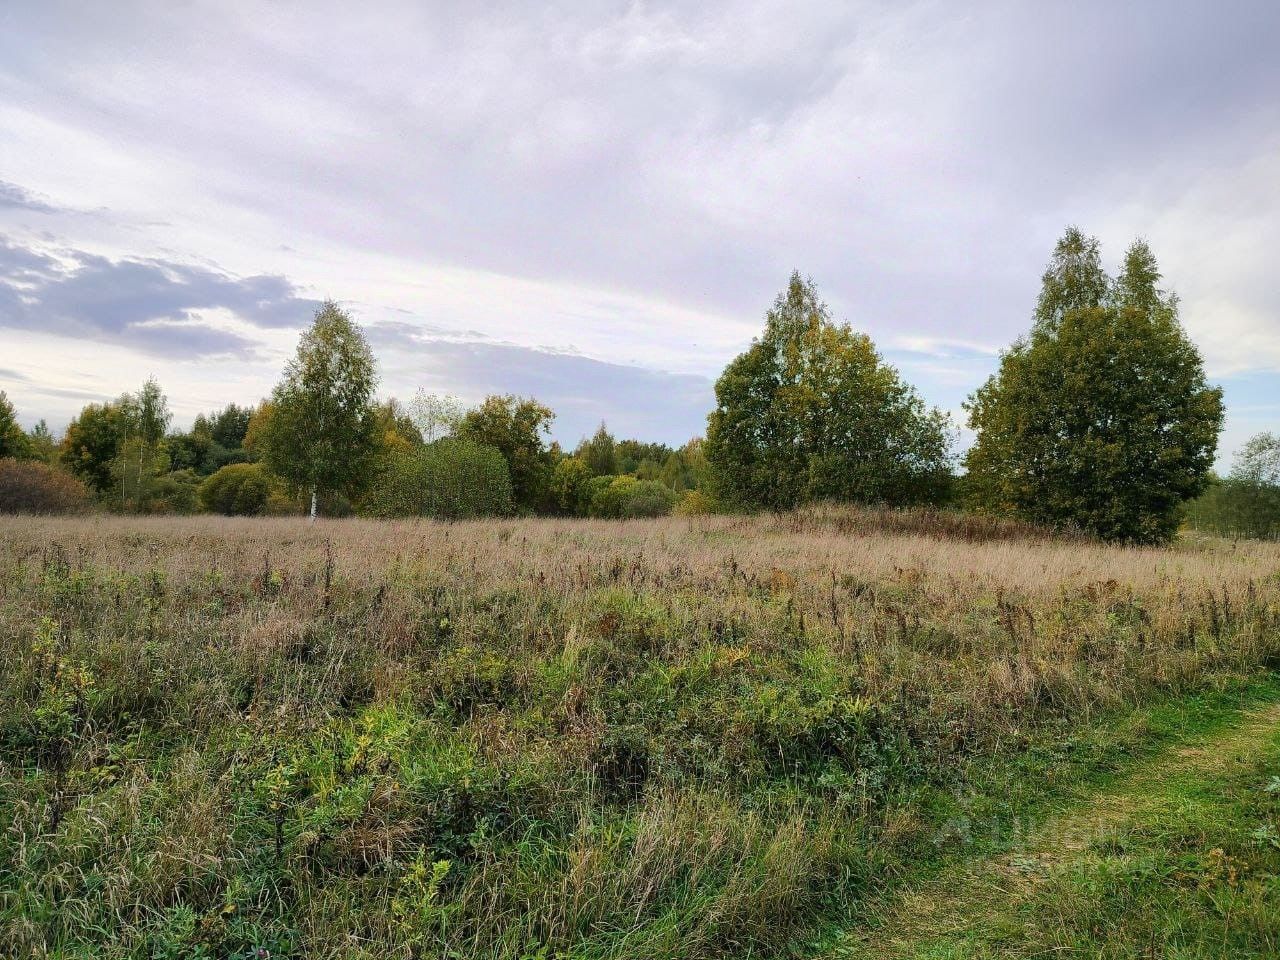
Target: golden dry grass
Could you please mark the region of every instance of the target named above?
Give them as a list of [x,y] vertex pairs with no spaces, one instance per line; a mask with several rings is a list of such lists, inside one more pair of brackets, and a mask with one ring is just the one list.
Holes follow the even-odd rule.
[[619,560],[643,565],[645,572],[720,578],[726,565],[751,578],[767,578],[775,568],[823,595],[832,570],[874,581],[918,578],[949,585],[953,580],[1002,587],[1028,596],[1058,593],[1059,589],[1111,582],[1141,593],[1177,584],[1187,590],[1241,586],[1280,575],[1280,544],[1260,541],[1190,540],[1171,548],[1111,546],[1087,541],[1028,536],[969,542],[871,529],[847,533],[838,525],[839,511],[816,510],[779,516],[738,517],[710,516],[631,521],[572,519],[485,520],[450,524],[428,521],[321,520],[315,524],[292,518],[168,517],[0,517],[0,545],[10,562],[60,544],[70,555],[128,570],[146,569],[160,561],[172,573],[209,571],[211,565],[238,566],[272,555],[280,562],[319,563],[326,543],[332,544],[336,569],[352,579],[370,578],[406,562],[430,571],[472,566],[478,587],[552,575],[559,590],[580,588],[579,566],[596,576]]

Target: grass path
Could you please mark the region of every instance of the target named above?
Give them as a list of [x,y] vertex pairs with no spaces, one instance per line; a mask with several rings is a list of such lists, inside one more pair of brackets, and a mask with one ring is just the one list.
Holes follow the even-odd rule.
[[[1093,932],[1085,930],[1086,947],[1064,947],[1061,932],[1048,938],[1058,944],[1050,948],[1021,929],[1029,920],[1053,913],[1052,923],[1070,926],[1072,918],[1062,921],[1077,888],[1106,888],[1089,871],[1111,878],[1117,867],[1097,852],[1119,845],[1121,868],[1141,861],[1144,877],[1155,874],[1161,883],[1184,874],[1161,866],[1159,843],[1181,843],[1167,832],[1197,822],[1195,841],[1226,830],[1243,811],[1220,803],[1233,784],[1252,769],[1280,773],[1280,703],[1270,703],[1241,712],[1239,722],[1210,736],[1172,747],[1131,771],[1123,780],[1084,798],[1012,840],[1001,853],[959,863],[867,907],[862,928],[844,933],[823,957],[912,958],[935,960],[1042,955],[1113,956],[1095,919]],[[1142,879],[1136,896],[1127,888],[1111,889],[1112,911],[1131,909],[1150,893],[1150,880]],[[1162,946],[1150,956],[1228,956],[1228,952],[1166,952]],[[1265,898],[1280,892],[1280,879],[1264,872]],[[1241,884],[1232,875],[1229,894],[1238,895]],[[1155,848],[1142,846],[1142,836],[1158,838]],[[1139,837],[1129,850],[1119,838]],[[1222,850],[1215,846],[1210,855],[1220,857]],[[1254,956],[1248,951],[1229,955]]]

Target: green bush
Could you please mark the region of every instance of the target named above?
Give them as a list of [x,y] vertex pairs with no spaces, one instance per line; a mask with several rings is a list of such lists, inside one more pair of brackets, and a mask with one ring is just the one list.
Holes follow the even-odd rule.
[[550,505],[559,513],[570,515],[580,515],[586,513],[590,502],[590,484],[593,479],[590,468],[584,460],[575,455],[564,457],[558,461],[552,471],[549,487]]
[[426,516],[441,519],[457,519],[510,514],[513,500],[510,473],[505,459],[499,450],[491,446],[460,438],[447,438],[386,457],[362,504],[362,512],[375,516]]
[[87,508],[90,499],[88,489],[75,477],[39,462],[0,458],[0,513],[65,513],[80,512]]
[[632,476],[624,476],[594,478],[588,485],[591,495],[588,513],[593,517],[626,519],[664,516],[670,514],[678,499],[675,492],[660,482],[651,480],[640,480]]
[[275,492],[272,480],[261,465],[243,463],[225,466],[208,478],[199,488],[199,500],[206,510],[227,515],[259,515],[266,512]]
[[199,494],[201,479],[193,469],[185,468],[167,473],[157,478],[153,483],[149,493],[148,511],[155,513],[173,513],[188,514],[196,512],[200,506]]

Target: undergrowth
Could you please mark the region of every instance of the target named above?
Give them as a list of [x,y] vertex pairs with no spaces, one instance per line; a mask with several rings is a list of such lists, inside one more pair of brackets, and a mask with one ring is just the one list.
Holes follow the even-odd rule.
[[0,937],[18,957],[704,957],[766,954],[930,852],[978,770],[997,760],[1008,770],[1112,715],[1156,699],[1244,682],[1280,665],[1280,549],[1207,544],[1176,550],[1128,550],[976,526],[947,537],[947,521],[827,510],[794,517],[673,519],[653,522],[517,521],[458,524],[183,520],[0,520]]

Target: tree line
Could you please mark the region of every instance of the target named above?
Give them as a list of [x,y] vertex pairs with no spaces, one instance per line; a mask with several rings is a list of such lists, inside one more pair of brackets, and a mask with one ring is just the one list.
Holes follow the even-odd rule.
[[1142,240],[1131,244],[1115,277],[1103,269],[1098,241],[1071,227],[1055,246],[1027,332],[1002,353],[998,369],[964,404],[974,443],[959,460],[954,455],[956,426],[885,362],[868,336],[834,320],[812,281],[795,274],[766,315],[764,331],[719,377],[705,435],[678,448],[614,437],[605,425],[570,452],[549,440],[554,412],[533,398],[492,395],[475,407],[421,392],[408,403],[378,399],[376,359],[354,318],[332,301],[320,308],[269,399],[200,416],[188,431],[172,431],[167,401],[155,380],[109,403],[87,405],[56,442],[43,423],[24,433],[0,393],[1,508],[31,508],[41,482],[50,486],[49,510],[84,489],[84,498],[122,511],[406,515],[459,518],[510,513],[623,517],[729,510],[783,510],[817,500],[960,507],[1013,516],[1118,542],[1157,543],[1171,539],[1184,519],[1205,530],[1274,537],[1280,530],[1280,441],[1268,434],[1254,439],[1228,479],[1211,474],[1223,417],[1222,391],[1207,383],[1200,355],[1180,324],[1178,298],[1165,288],[1153,253]]
[[27,433],[19,426],[12,405],[0,391],[0,510],[61,511],[95,505],[122,512],[251,515],[298,513],[389,517],[417,515],[450,519],[521,513],[622,518],[664,515],[679,507],[700,508],[692,493],[702,482],[705,464],[698,439],[680,447],[613,437],[605,424],[571,452],[549,439],[555,413],[536,399],[494,394],[471,409],[455,398],[419,392],[410,402],[376,399],[377,371],[368,342],[349,314],[332,302],[320,308],[271,395],[256,405],[231,405],[197,417],[189,430],[173,430],[167,397],[154,379],[112,401],[86,405],[56,441],[43,421]]

